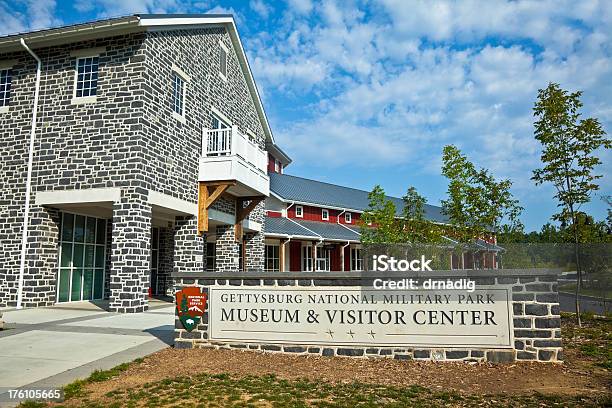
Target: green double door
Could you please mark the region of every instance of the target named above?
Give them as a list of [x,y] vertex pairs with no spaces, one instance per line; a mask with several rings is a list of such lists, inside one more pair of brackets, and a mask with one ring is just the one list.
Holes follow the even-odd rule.
[[87,216],[68,213],[62,213],[60,236],[60,265],[58,277],[58,302],[66,302],[99,299],[103,299],[106,249],[106,220]]

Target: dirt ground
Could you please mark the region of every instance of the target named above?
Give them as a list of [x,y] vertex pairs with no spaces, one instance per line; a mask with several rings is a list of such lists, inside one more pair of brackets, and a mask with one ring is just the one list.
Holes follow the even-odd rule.
[[192,376],[200,373],[215,374],[225,373],[240,376],[274,374],[279,378],[292,380],[300,378],[335,383],[350,383],[356,381],[364,383],[400,386],[419,385],[435,391],[445,391],[454,390],[462,394],[507,394],[512,395],[538,393],[564,395],[590,395],[609,392],[612,387],[612,380],[609,371],[589,365],[570,350],[566,351],[567,364],[518,363],[509,365],[477,364],[433,362],[400,361],[385,359],[361,359],[337,357],[297,356],[256,352],[252,351],[203,349],[187,350],[166,349],[145,358],[143,362],[134,365],[117,377],[101,383],[88,384],[86,388],[91,393],[89,397],[95,399],[113,390],[134,388],[154,381],[181,376]]

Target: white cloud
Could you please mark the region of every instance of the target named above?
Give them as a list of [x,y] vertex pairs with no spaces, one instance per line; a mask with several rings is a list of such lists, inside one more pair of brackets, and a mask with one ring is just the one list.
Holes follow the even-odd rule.
[[311,0],[288,0],[288,4],[291,10],[294,11],[299,14],[307,14],[311,12],[313,8],[313,5]]
[[273,10],[270,6],[266,5],[264,1],[262,0],[251,0],[249,4],[251,9],[261,16],[263,19],[267,19]]
[[[270,99],[273,92],[295,102],[296,108],[303,107],[303,118],[277,124],[276,136],[282,146],[299,162],[324,167],[346,166],[388,168],[392,165],[410,165],[439,176],[439,155],[444,144],[457,143],[478,165],[490,168],[499,177],[511,177],[519,193],[528,196],[535,188],[530,180],[531,170],[539,165],[539,146],[533,137],[532,107],[539,89],[553,81],[570,90],[583,89],[586,114],[599,116],[608,132],[612,131],[612,111],[608,108],[612,89],[611,31],[612,2],[585,1],[581,3],[544,1],[540,2],[407,2],[400,0],[384,0],[381,7],[370,9],[366,20],[363,3],[326,1],[311,10],[307,20],[292,3],[288,17],[277,33],[254,36],[248,44],[253,54],[255,76]],[[602,170],[609,174],[609,163]]]

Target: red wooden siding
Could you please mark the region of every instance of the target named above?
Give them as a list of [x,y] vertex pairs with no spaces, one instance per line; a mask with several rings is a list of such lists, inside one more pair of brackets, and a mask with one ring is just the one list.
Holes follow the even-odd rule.
[[289,243],[290,247],[290,271],[301,271],[301,242],[297,241],[292,241]]
[[267,211],[266,214],[268,217],[272,217],[277,218],[282,217],[282,213],[281,212],[271,211]]
[[349,225],[355,225],[360,218],[360,214],[352,212],[352,222],[348,224],[345,221],[345,213],[339,210],[328,209],[329,213],[329,220],[323,220],[322,215],[322,209],[325,207],[318,207],[312,206],[302,205],[303,209],[303,217],[295,217],[295,207],[299,205],[295,204],[289,208],[287,213],[289,218],[295,218],[302,219],[310,221],[314,221],[336,223],[338,222],[338,215],[341,214],[339,217],[341,222],[339,223]]

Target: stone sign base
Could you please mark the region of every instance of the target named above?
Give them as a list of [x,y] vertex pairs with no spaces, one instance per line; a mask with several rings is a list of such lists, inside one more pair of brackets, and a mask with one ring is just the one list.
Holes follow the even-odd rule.
[[[319,344],[292,342],[239,341],[217,340],[211,337],[211,326],[220,323],[208,321],[214,313],[209,313],[210,307],[220,307],[220,305],[208,305],[199,325],[192,331],[185,330],[179,319],[175,319],[175,348],[217,348],[250,350],[264,352],[366,358],[392,358],[400,360],[419,360],[507,363],[518,361],[559,362],[563,360],[557,285],[557,270],[470,270],[438,271],[417,273],[411,272],[403,273],[402,277],[424,278],[447,279],[472,279],[478,289],[508,289],[508,316],[510,331],[509,346],[502,347],[480,346],[394,346],[376,344],[373,339],[372,344],[351,345],[328,343],[322,336]],[[315,288],[338,287],[357,287],[363,283],[365,274],[330,272],[324,273],[302,272],[283,272],[281,280],[278,273],[249,272],[237,273],[209,273],[196,274],[178,273],[174,275],[175,292],[186,287],[197,287],[210,298],[209,292],[211,288],[240,288],[246,291],[258,289],[288,287],[298,291],[302,288],[317,292]],[[462,328],[464,336],[469,336],[470,330]],[[269,322],[266,327],[270,328],[279,327]]]

